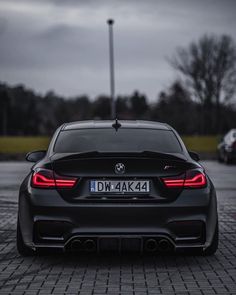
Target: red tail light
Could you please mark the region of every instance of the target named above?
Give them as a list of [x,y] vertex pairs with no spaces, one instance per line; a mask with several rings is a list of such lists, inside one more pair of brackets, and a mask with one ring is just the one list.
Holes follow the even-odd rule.
[[206,178],[205,174],[204,174],[200,172],[198,173],[196,173],[196,175],[192,177],[188,178],[186,178],[184,183],[184,187],[189,187],[198,188],[205,187],[206,183]]
[[177,179],[173,178],[169,178],[167,179],[163,179],[164,182],[167,187],[174,187],[172,188],[179,187],[183,187],[184,183],[184,179]]
[[32,179],[31,183],[33,187],[45,188],[54,187],[55,187],[55,180],[52,171],[48,170],[44,169],[46,170],[43,170],[35,171],[32,177]]
[[163,181],[166,186],[166,187],[173,188],[181,188],[179,187],[188,188],[201,188],[206,186],[206,177],[204,173],[200,171],[196,170],[191,170],[186,172],[186,175],[181,175],[176,177],[172,177],[164,178]]
[[35,171],[32,177],[31,183],[32,187],[41,188],[57,188],[55,187],[64,188],[70,188],[74,187],[75,184],[77,179],[75,178],[61,176],[54,174],[52,170],[44,169],[40,169],[36,171]]

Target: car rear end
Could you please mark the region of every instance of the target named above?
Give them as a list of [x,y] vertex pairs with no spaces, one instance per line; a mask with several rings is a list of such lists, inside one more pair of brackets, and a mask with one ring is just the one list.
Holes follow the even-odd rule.
[[121,128],[117,130],[108,125],[90,128],[65,126],[54,136],[46,158],[34,166],[32,172],[22,185],[19,205],[20,209],[21,228],[24,228],[23,236],[26,244],[32,248],[52,247],[70,251],[103,251],[110,250],[125,251],[129,250],[144,251],[164,251],[191,248],[199,248],[204,249],[211,243],[216,225],[216,200],[214,187],[202,167],[190,158],[180,138],[169,126],[156,125],[140,126],[121,123]]
[[234,129],[232,130],[231,131],[230,138],[228,143],[225,148],[227,153],[228,153],[228,156],[229,162],[235,161],[236,159],[236,130]]
[[221,163],[223,161],[227,164],[228,164],[236,160],[236,129],[231,129],[224,137],[217,147],[218,159]]

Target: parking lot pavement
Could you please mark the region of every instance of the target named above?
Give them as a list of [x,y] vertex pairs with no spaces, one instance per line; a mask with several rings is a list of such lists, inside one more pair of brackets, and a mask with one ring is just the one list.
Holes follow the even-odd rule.
[[147,294],[188,294],[192,295],[203,294],[236,294],[236,165],[228,166],[211,161],[202,162],[211,177],[217,189],[220,224],[220,245],[216,255],[209,257],[174,255],[158,255],[154,256],[142,255],[98,255],[92,254],[88,255],[73,255],[55,254],[25,258],[18,255],[15,244],[15,237],[17,209],[17,193],[20,181],[24,178],[30,166],[26,163],[0,162],[0,294],[87,294],[97,295],[102,294],[142,295]]

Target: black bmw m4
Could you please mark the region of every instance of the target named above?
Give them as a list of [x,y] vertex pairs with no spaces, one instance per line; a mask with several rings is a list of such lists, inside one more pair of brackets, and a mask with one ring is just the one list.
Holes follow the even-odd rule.
[[143,121],[115,121],[92,121],[76,122],[64,124],[56,130],[47,151],[38,151],[27,154],[27,160],[35,163],[20,187],[17,233],[17,247],[20,254],[25,255],[31,255],[45,248],[60,249],[64,251],[135,251],[155,253],[173,251],[187,251],[204,255],[213,255],[218,248],[218,223],[216,194],[213,184],[203,168],[198,162],[198,155],[192,152],[188,152],[177,132],[167,124]]

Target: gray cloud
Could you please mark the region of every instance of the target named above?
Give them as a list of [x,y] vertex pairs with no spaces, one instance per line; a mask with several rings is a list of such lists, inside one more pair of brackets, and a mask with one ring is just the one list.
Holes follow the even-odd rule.
[[22,82],[38,91],[44,92],[53,88],[59,93],[65,95],[74,95],[84,93],[94,96],[103,93],[109,93],[108,47],[106,18],[115,17],[115,56],[117,93],[129,93],[136,89],[146,93],[151,99],[155,98],[158,92],[168,85],[176,75],[166,61],[166,57],[173,55],[177,46],[187,46],[191,41],[196,40],[205,33],[229,34],[236,39],[235,22],[236,3],[231,0],[202,0],[198,1],[182,0],[174,1],[142,0],[130,1],[125,0],[113,1],[45,0],[41,1],[31,0],[0,0],[0,79],[13,84]]

